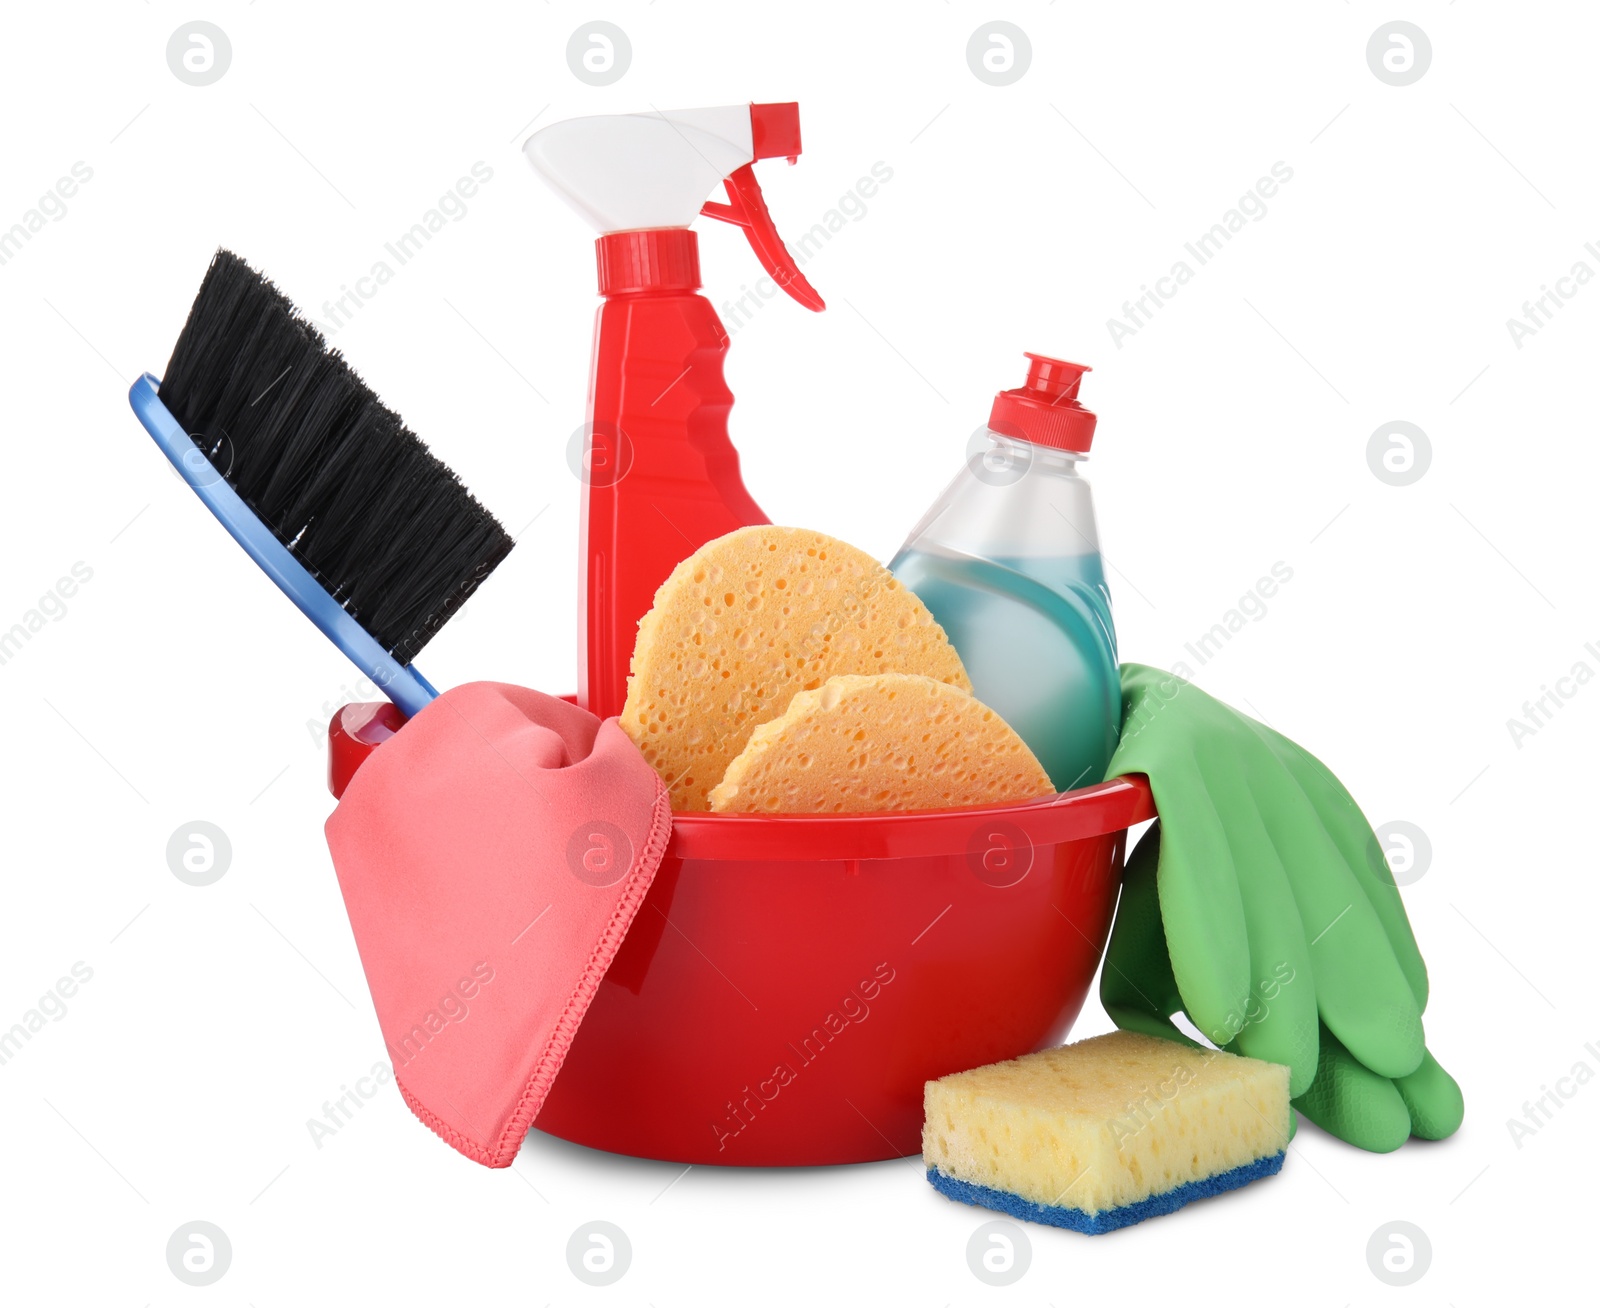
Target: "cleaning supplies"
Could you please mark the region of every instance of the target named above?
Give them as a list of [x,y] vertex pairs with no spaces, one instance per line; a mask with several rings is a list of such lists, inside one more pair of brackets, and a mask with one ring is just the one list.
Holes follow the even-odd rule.
[[706,811],[708,795],[758,726],[783,714],[797,692],[816,688],[834,674],[919,673],[967,691],[971,685],[957,655],[920,600],[866,553],[819,532],[770,526],[744,528],[705,544],[675,567],[639,626],[622,726],[668,783],[676,811]]
[[903,673],[832,676],[821,688],[796,693],[783,715],[756,728],[709,797],[712,812],[898,812],[1027,801],[1054,794],[1049,778],[1015,732],[990,709],[962,690],[931,678]]
[[1088,1234],[1106,1233],[1273,1174],[1282,1168],[1291,1119],[1287,1068],[1214,1050],[1198,1050],[1130,1032],[1118,1032],[931,1081],[926,1087],[923,1150],[929,1183],[952,1199]]
[[[807,309],[822,310],[823,302],[799,271],[773,225],[751,165],[755,160],[798,156],[801,149],[798,107],[789,102],[571,119],[545,127],[523,146],[533,168],[596,230],[600,295],[590,392],[581,539],[579,702],[603,718],[621,712],[637,624],[674,566],[703,543],[738,528],[768,521],[744,487],[726,425],[732,398],[721,372],[729,338],[700,287],[697,236],[688,226],[700,214],[741,226],[771,280]],[[719,183],[725,184],[729,203],[706,202]]]
[[1393,878],[1370,826],[1349,794],[1325,766],[1296,744],[1172,674],[1130,663],[1121,670],[1127,714],[1110,775],[1147,775],[1160,818],[1130,858],[1101,981],[1101,1001],[1119,1027],[1186,1041],[1169,1019],[1180,1008],[1213,1044],[1289,1066],[1296,1107],[1331,1132],[1368,1150],[1396,1149],[1410,1134],[1436,1139],[1455,1131],[1463,1115],[1461,1090],[1426,1050],[1421,1015],[1428,997],[1427,973]]
[[326,835],[397,1085],[416,1116],[459,1152],[489,1167],[509,1167],[551,1089],[574,1037],[655,876],[670,836],[671,816],[663,783],[618,728],[569,703],[521,687],[476,682],[447,691],[364,761],[326,824]]
[[890,565],[891,571],[922,598],[961,655],[973,682],[973,693],[1001,714],[1029,745],[1061,792],[1099,781],[1115,747],[1121,718],[1115,637],[1089,485],[1078,469],[1090,448],[1097,418],[1076,400],[1084,366],[1031,354],[1026,385],[997,394],[981,447],[920,521]]
[[209,268],[161,381],[147,372],[129,390],[132,409],[174,467],[240,545],[314,624],[408,715],[416,713],[437,694],[411,660],[509,552],[514,541],[458,480],[377,398],[276,288],[235,254],[220,249]]
[[[1060,1042],[1089,995],[1116,900],[1125,828],[1155,816],[1143,778],[1130,778],[1030,804],[936,812],[818,815],[672,814],[669,843],[643,903],[599,981],[572,1041],[533,1125],[541,1132],[609,1153],[718,1166],[823,1166],[908,1156],[919,1152],[926,1080]],[[364,731],[367,705],[345,707],[330,728],[331,775],[362,822],[329,821],[330,844],[343,886],[359,877],[361,901],[398,962],[414,951],[417,977],[459,981],[455,958],[491,962],[496,976],[458,1023],[450,1013],[415,1065],[460,1056],[459,1084],[481,1075],[510,1103],[516,1064],[499,1065],[470,1036],[515,994],[501,963],[570,924],[563,903],[539,919],[545,905],[521,840],[538,836],[533,806],[558,816],[544,828],[576,834],[591,818],[565,808],[519,739],[541,737],[539,717],[487,737],[507,766],[494,772],[491,748],[470,749],[473,721],[453,720],[451,692],[396,733]],[[576,844],[576,865],[596,880],[612,875],[620,842],[591,827]],[[446,949],[439,928],[456,929],[458,896],[504,928],[479,938],[463,927],[461,949]],[[594,748],[574,747],[575,769],[619,770],[609,752],[622,737],[613,724],[596,728]],[[380,1021],[407,1033],[437,1007],[444,990],[411,1013],[398,1000]],[[473,1108],[483,1139],[512,1145],[492,1113]],[[382,777],[382,799],[361,783],[399,747],[402,761]],[[401,1082],[421,1103],[437,1097],[402,1067]],[[557,994],[573,995],[574,972],[552,968]],[[357,929],[363,960],[378,949],[364,920]],[[480,938],[503,952],[487,956],[472,946]],[[441,861],[412,863],[417,845]],[[451,1086],[434,1084],[465,1110]]]

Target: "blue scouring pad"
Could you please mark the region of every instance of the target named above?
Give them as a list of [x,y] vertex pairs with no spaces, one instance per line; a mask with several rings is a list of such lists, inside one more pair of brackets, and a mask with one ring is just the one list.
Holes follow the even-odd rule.
[[1104,1234],[1176,1210],[1193,1201],[1236,1189],[1253,1181],[1279,1172],[1286,1156],[1281,1152],[1200,1180],[1188,1182],[1134,1203],[1092,1214],[1076,1207],[1046,1205],[1030,1201],[1013,1193],[952,1178],[931,1167],[927,1172],[928,1181],[948,1198],[998,1211],[1023,1220],[1060,1227],[1092,1235]]

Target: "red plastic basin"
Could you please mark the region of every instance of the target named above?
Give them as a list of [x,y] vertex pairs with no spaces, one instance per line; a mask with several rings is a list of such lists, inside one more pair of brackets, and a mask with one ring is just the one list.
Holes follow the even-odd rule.
[[[1101,957],[1117,895],[1127,827],[1156,816],[1144,779],[1129,778],[1022,805],[938,812],[839,816],[679,815],[655,882],[590,1007],[535,1127],[552,1135],[607,1151],[686,1163],[737,1165],[817,1165],[877,1160],[919,1152],[924,1081],[1060,1043],[1078,1015]],[[352,705],[331,724],[330,778],[341,784],[391,729],[374,706]]]

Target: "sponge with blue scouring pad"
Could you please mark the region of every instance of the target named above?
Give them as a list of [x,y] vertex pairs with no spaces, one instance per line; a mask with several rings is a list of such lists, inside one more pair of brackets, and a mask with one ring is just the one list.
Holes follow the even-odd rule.
[[1289,1068],[1131,1032],[1120,1031],[927,1082],[923,1151],[929,1181],[947,1197],[1030,1220],[1097,1235],[1175,1210],[1194,1200],[1236,1188],[1281,1169],[1290,1132]]

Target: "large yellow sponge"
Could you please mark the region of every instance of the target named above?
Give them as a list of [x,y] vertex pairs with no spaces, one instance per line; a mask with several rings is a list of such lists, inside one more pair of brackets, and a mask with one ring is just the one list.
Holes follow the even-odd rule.
[[1112,1230],[1278,1171],[1290,1132],[1289,1070],[1282,1066],[1130,1032],[1117,1032],[926,1083],[923,1156],[931,1182],[948,1196],[1034,1220],[1092,1233]]

